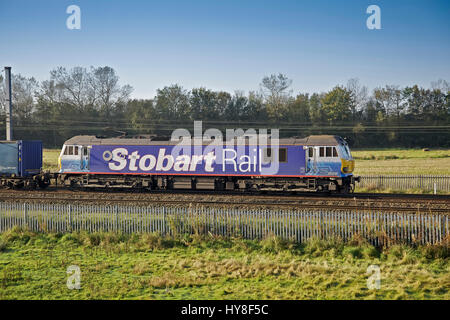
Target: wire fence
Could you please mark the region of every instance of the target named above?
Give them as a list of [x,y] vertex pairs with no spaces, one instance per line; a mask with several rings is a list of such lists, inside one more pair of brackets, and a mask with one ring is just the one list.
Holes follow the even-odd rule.
[[357,183],[357,188],[382,189],[388,188],[398,190],[419,189],[427,191],[446,192],[450,192],[450,176],[424,175],[391,175],[387,176],[381,175],[363,175],[359,183]]
[[357,235],[366,239],[374,245],[388,245],[399,242],[425,244],[436,244],[449,240],[449,216],[444,214],[412,214],[389,212],[334,211],[299,209],[259,209],[210,207],[132,206],[112,206],[60,204],[6,203],[0,203],[0,233],[17,226],[38,232],[70,232],[74,231],[140,233],[156,233],[173,236],[184,234],[218,235],[228,237],[242,237],[248,239],[261,239],[271,235],[300,242],[315,238],[323,239],[337,237],[348,240]]

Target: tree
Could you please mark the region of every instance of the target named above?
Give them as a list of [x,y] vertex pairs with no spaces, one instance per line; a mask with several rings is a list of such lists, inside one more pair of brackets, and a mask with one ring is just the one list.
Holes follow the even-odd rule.
[[321,102],[325,95],[321,94],[313,93],[310,98],[309,100],[310,118],[312,122],[313,125],[321,124],[325,120],[325,116],[324,116]]
[[440,79],[438,81],[434,82],[431,83],[431,88],[434,90],[439,90],[444,93],[448,93],[450,90],[450,85],[446,80]]
[[126,106],[126,110],[125,115],[127,122],[129,122],[132,128],[135,133],[155,133],[156,126],[151,124],[157,122],[158,118],[157,110],[156,112],[154,105],[154,101],[150,99],[135,99],[128,101]]
[[116,74],[113,68],[106,66],[105,67],[91,68],[91,74],[89,78],[91,82],[91,88],[95,93],[97,104],[102,112],[106,115],[107,119],[111,115],[112,109],[119,103],[127,102],[132,91],[132,87],[128,85],[122,86],[118,85],[119,78]]
[[245,105],[242,111],[242,120],[252,121],[267,120],[267,110],[263,100],[264,100],[262,94],[254,91],[250,91],[248,95],[248,101]]
[[33,77],[27,78],[19,74],[12,76],[12,99],[14,107],[14,117],[18,119],[19,123],[24,120],[30,120],[35,107],[35,94],[37,89],[39,85],[37,80]]
[[324,112],[327,121],[332,125],[337,124],[349,119],[351,114],[350,106],[352,103],[351,93],[346,89],[340,86],[336,86],[336,87],[326,94],[322,100],[322,108]]
[[289,79],[284,75],[280,73],[277,75],[273,74],[269,76],[264,77],[261,83],[262,92],[266,99],[267,108],[267,112],[270,119],[277,121],[281,119],[286,112],[287,108],[290,98],[290,92],[286,91],[292,85],[292,80]]
[[217,103],[217,93],[211,90],[204,88],[195,88],[191,91],[190,100],[191,107],[192,113],[192,120],[217,120],[220,114]]
[[236,91],[229,101],[225,109],[224,114],[224,118],[227,120],[237,121],[241,119],[244,115],[244,113],[248,103],[248,99],[243,95],[245,94],[241,91]]
[[[39,82],[33,77],[28,78],[19,74],[13,74],[11,77],[13,112],[13,116],[18,125],[22,124],[25,121],[30,121],[35,110],[35,94],[39,87]],[[7,93],[5,90],[4,76],[0,75],[0,113],[4,113],[6,109],[7,105],[6,106]]]
[[82,67],[75,67],[69,70],[63,67],[58,67],[50,72],[50,80],[42,82],[40,96],[42,101],[72,104],[81,112],[83,112],[93,107],[104,114],[107,118],[111,116],[113,109],[117,104],[127,102],[132,91],[132,87],[128,85],[120,86],[118,82],[119,78],[116,74],[113,68],[106,66],[97,68],[91,67],[90,71]]
[[355,146],[360,146],[364,139],[363,135],[366,129],[363,124],[359,123],[353,127],[352,131],[354,135]]
[[189,93],[180,86],[176,84],[164,87],[163,89],[158,89],[155,99],[156,102],[155,107],[161,118],[166,119],[180,120],[184,120],[189,119],[190,114]]
[[352,115],[352,121],[356,121],[357,117],[357,113],[361,111],[367,102],[368,98],[368,90],[366,86],[362,86],[357,78],[353,78],[348,80],[346,89],[350,92],[351,98],[351,102],[350,107]]
[[310,113],[309,98],[309,94],[298,94],[295,100],[293,100],[289,103],[287,112],[286,117],[287,122],[293,122],[299,124],[306,124],[310,122]]
[[[218,117],[221,118],[224,116],[227,109],[232,100],[231,96],[228,92],[220,91],[216,93],[216,99],[215,97],[216,103],[216,107],[215,107]],[[239,110],[238,113],[239,115]]]
[[402,91],[399,88],[399,86],[391,85],[387,85],[383,88],[376,88],[374,91],[374,97],[376,101],[383,109],[386,115],[395,115],[398,121],[404,108]]
[[75,67],[69,70],[63,67],[58,67],[50,72],[50,80],[42,83],[43,87],[44,99],[46,96],[55,102],[63,103],[67,103],[75,106],[78,110],[83,111],[88,104],[94,105],[96,101],[96,92],[92,82],[91,75],[87,72],[86,68],[80,67]]

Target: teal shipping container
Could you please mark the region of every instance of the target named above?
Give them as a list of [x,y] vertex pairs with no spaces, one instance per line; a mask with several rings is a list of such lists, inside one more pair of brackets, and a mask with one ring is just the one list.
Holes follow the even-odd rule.
[[0,141],[0,176],[10,176],[25,177],[34,175],[40,173],[42,166],[42,154],[43,150],[42,145],[42,141],[27,140],[17,140],[15,141]]

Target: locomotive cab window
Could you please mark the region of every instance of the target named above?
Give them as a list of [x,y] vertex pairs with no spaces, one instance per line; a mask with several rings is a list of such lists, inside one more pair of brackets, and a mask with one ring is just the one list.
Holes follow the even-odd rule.
[[338,155],[337,151],[335,147],[320,147],[319,150],[319,156],[323,158],[334,158],[338,157]]
[[[271,162],[273,161],[272,156],[272,148],[265,148],[263,152],[263,158],[264,162]],[[278,158],[279,162],[287,163],[287,148],[279,148],[279,156]]]
[[280,148],[279,151],[279,162],[283,162],[283,163],[287,162],[287,148]]
[[65,146],[64,153],[62,154],[67,155],[79,155],[78,147],[76,146]]

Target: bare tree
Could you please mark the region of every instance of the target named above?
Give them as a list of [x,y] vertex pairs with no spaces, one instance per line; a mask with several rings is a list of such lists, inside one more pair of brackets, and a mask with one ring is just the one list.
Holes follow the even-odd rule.
[[374,91],[374,97],[377,102],[382,106],[385,111],[387,115],[395,114],[398,120],[400,117],[400,115],[404,108],[402,91],[399,86],[395,85],[387,85],[383,88],[376,88]]
[[[38,81],[33,77],[28,78],[23,76],[19,74],[13,74],[11,79],[12,91],[12,100],[14,107],[14,116],[18,118],[20,121],[24,119],[30,118],[34,110],[35,102],[35,94],[39,87]],[[1,108],[0,112],[5,112],[6,108],[6,95],[7,95],[3,76],[0,74],[0,104]]]
[[85,109],[87,105],[95,103],[95,95],[92,94],[92,88],[90,85],[90,76],[86,69],[82,67],[75,67],[69,70],[63,67],[58,67],[50,72],[50,81],[43,82],[43,87],[42,89],[49,99],[56,99],[56,102],[61,102],[68,103],[77,107],[81,111]]
[[44,101],[52,103],[67,103],[73,105],[80,111],[85,111],[87,107],[92,107],[109,115],[116,104],[127,102],[132,91],[132,87],[128,85],[119,86],[119,78],[116,74],[113,68],[107,66],[97,68],[91,67],[89,71],[85,68],[81,67],[75,67],[69,70],[63,67],[58,67],[50,72],[50,79],[42,82],[39,94],[40,98]]
[[359,79],[355,78],[353,78],[348,80],[346,88],[350,92],[351,98],[351,103],[350,107],[353,119],[354,120],[355,120],[357,112],[361,111],[364,107],[368,100],[368,91],[367,87],[360,84]]
[[105,67],[91,68],[92,79],[91,86],[95,91],[97,99],[97,103],[102,111],[108,116],[110,115],[112,109],[116,103],[121,102],[126,102],[129,98],[132,91],[132,87],[128,85],[121,87],[119,84],[119,78],[116,74],[114,69],[110,67],[106,66]]
[[33,77],[27,78],[19,74],[13,76],[12,83],[12,96],[14,107],[14,111],[16,116],[21,120],[30,118],[34,110],[35,102],[35,95],[39,85],[38,81]]
[[439,79],[439,80],[431,83],[431,86],[433,90],[439,90],[444,93],[446,93],[450,91],[450,85],[447,81],[443,79]]
[[287,90],[291,86],[292,82],[286,75],[280,73],[277,75],[273,74],[269,76],[264,77],[260,85],[262,93],[265,98],[267,106],[267,110],[269,117],[275,120],[280,120],[286,110],[289,101],[291,97],[292,92]]

